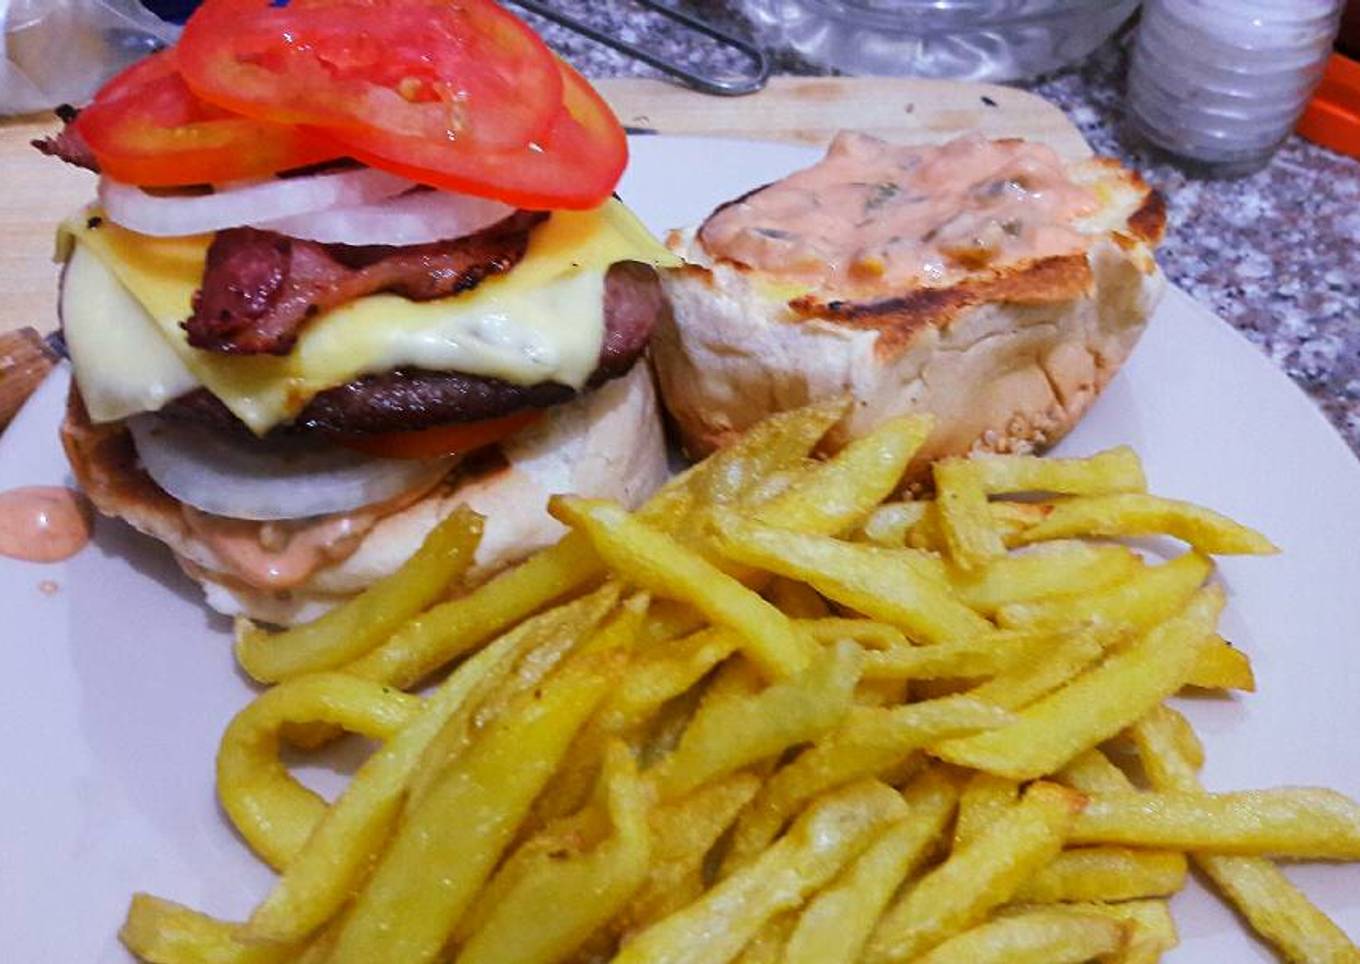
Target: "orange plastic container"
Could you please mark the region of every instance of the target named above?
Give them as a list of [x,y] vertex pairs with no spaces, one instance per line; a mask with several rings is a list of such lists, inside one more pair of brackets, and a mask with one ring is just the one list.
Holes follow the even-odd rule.
[[1336,52],[1329,60],[1322,81],[1296,126],[1296,132],[1307,139],[1341,153],[1360,158],[1360,63]]

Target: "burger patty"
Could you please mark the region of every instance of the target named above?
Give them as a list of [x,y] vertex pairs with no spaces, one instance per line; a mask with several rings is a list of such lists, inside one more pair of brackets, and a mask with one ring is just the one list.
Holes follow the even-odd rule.
[[377,292],[390,292],[415,301],[433,300],[469,290],[490,276],[509,270],[526,254],[531,229],[549,216],[542,212],[519,211],[482,231],[455,239],[405,246],[324,244],[245,226],[218,231],[208,249],[201,286],[194,298],[192,315],[183,323],[192,347],[223,353],[287,355],[306,322],[319,312]]
[[[366,376],[316,394],[292,422],[275,430],[279,433],[367,434],[418,429],[503,416],[527,408],[543,408],[569,400],[577,393],[571,387],[550,381],[526,387],[490,377],[416,369],[402,369]],[[643,352],[666,302],[653,267],[632,261],[612,264],[606,276],[604,302],[605,332],[598,365],[587,384],[592,387],[627,373]],[[230,431],[250,431],[207,389],[198,389],[171,401],[161,409],[161,415]]]

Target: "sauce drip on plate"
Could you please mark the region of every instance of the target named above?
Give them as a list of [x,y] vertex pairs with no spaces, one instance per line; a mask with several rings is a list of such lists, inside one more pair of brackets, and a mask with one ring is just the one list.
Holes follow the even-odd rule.
[[55,486],[28,486],[0,492],[0,555],[32,562],[57,562],[73,556],[88,543],[92,528],[92,515],[87,502],[81,494],[71,489]]
[[836,137],[823,160],[716,211],[700,229],[700,240],[710,253],[789,280],[836,292],[898,288],[911,281],[942,285],[961,272],[1083,251],[1086,243],[1072,221],[1098,209],[1095,195],[1068,179],[1062,159],[1048,146],[1017,140],[992,141],[973,133],[936,147],[898,146],[861,133],[843,132]]

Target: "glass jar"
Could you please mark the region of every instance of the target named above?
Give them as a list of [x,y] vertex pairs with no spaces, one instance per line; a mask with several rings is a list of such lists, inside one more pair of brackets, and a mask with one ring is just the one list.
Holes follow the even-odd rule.
[[1138,0],[745,0],[743,6],[765,44],[790,47],[814,63],[853,74],[902,75],[989,81],[1014,80],[1033,76],[1085,57],[1116,30],[1135,10]]
[[1211,175],[1238,176],[1261,168],[1289,134],[1321,77],[1339,22],[1343,0],[1147,0],[1138,30],[1128,87],[1129,118],[1135,130],[1148,140]]

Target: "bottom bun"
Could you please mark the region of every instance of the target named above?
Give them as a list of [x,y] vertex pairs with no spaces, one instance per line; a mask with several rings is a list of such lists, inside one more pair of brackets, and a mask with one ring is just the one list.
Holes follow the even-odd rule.
[[218,567],[213,552],[185,525],[179,503],[157,488],[137,466],[122,424],[92,427],[75,401],[62,434],[76,478],[102,513],[123,518],[139,530],[169,545],[184,570],[202,586],[208,605],[221,613],[287,626],[313,619],[393,572],[418,549],[428,532],[461,505],[466,504],[487,520],[468,581],[472,585],[558,539],[565,529],[545,511],[552,494],[567,493],[614,499],[632,507],[661,485],[667,474],[666,455],[651,377],[642,363],[626,375],[572,402],[548,410],[544,419],[500,445],[502,459],[479,469],[461,469],[428,495],[377,522],[348,557],[316,571],[302,586],[287,590],[266,590],[245,584]]

